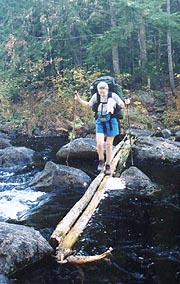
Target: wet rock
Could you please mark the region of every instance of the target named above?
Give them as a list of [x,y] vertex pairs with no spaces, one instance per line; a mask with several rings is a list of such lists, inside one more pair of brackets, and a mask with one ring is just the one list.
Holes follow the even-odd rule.
[[171,131],[168,129],[163,129],[162,132],[163,137],[167,139],[171,137]]
[[5,139],[9,139],[9,135],[5,133],[0,130],[0,137]]
[[133,156],[135,163],[141,163],[146,162],[159,164],[178,165],[180,164],[180,143],[161,138],[153,137],[140,137],[140,139],[139,137],[133,146],[132,144]]
[[1,125],[0,126],[0,132],[7,134],[11,134],[14,128],[14,126],[12,122],[8,122],[8,123]]
[[126,187],[126,188],[136,190],[141,190],[143,189],[152,187],[152,182],[148,176],[146,175],[140,170],[136,167],[132,166],[126,170],[121,174],[121,179],[124,183]]
[[[24,147],[16,147],[10,146],[12,147],[6,147],[5,149],[1,149],[0,152],[0,166],[8,168],[8,167],[12,168],[11,167],[17,168],[19,166],[35,165],[37,160],[36,153],[34,150]],[[39,162],[39,157],[38,159],[38,164]]]
[[176,132],[175,135],[175,141],[176,141],[180,142],[180,130]]
[[50,255],[53,251],[53,250],[49,243],[43,238],[39,232],[32,228],[20,225],[11,224],[0,222],[0,273],[9,276],[26,267],[31,264],[43,259],[46,255]]
[[[34,226],[40,228],[46,228],[49,223],[51,228],[56,227],[59,222],[82,196],[86,190],[86,187],[66,186],[60,186],[60,187],[49,192],[45,194],[38,200],[38,204],[34,207],[30,208],[30,209],[19,212],[17,218],[16,223],[28,226]],[[52,233],[50,228],[50,236],[48,233],[48,240]],[[47,238],[47,234],[45,234],[41,231],[43,235]]]
[[165,129],[157,128],[154,134],[154,136],[158,137],[162,137],[166,139],[170,138],[172,134],[170,130],[169,129]]
[[153,135],[153,132],[145,129],[131,128],[133,129],[127,130],[127,133],[131,134],[132,136],[139,137],[149,137]]
[[84,186],[86,187],[91,181],[91,179],[87,174],[80,170],[75,168],[63,165],[58,165],[50,161],[48,162],[47,162],[43,171],[38,173],[34,178],[30,184],[34,189],[41,190],[48,192],[54,190],[52,189],[57,188],[62,185],[66,186],[69,185],[73,185],[80,186],[80,187]]
[[97,151],[96,144],[96,140],[92,138],[78,138],[67,144],[62,147],[56,154],[57,158],[62,159],[60,158],[64,159],[69,155],[70,158],[75,159],[96,159],[97,157]]
[[7,139],[0,137],[0,149],[7,148],[5,147],[10,147],[11,146],[10,141],[11,140]]
[[13,282],[5,276],[1,274],[0,275],[0,284],[13,284]]

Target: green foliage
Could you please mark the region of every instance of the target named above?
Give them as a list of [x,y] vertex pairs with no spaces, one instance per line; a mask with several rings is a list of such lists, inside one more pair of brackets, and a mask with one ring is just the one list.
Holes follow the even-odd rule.
[[[32,128],[38,119],[41,126],[45,123],[47,116],[53,125],[59,119],[65,116],[72,121],[73,104],[68,110],[66,105],[73,101],[73,93],[77,89],[84,98],[88,99],[90,94],[89,89],[89,84],[101,75],[114,75],[114,63],[112,59],[112,49],[117,46],[118,54],[118,62],[120,66],[120,74],[116,74],[125,88],[140,88],[147,89],[148,78],[153,89],[162,89],[169,86],[167,50],[167,30],[171,32],[174,73],[179,73],[179,31],[180,27],[179,4],[176,0],[171,0],[171,14],[166,13],[166,0],[151,0],[135,0],[108,1],[102,0],[79,0],[75,1],[67,0],[56,1],[52,0],[31,0],[27,1],[8,0],[1,2],[0,65],[1,82],[0,87],[3,117],[8,120],[15,117],[23,125],[32,117]],[[13,104],[26,109],[15,116]],[[83,122],[93,118],[86,116],[83,110],[80,119]],[[140,45],[142,38],[140,27],[144,29],[144,40],[145,46]],[[145,60],[142,65],[142,52],[146,52]],[[116,13],[112,14],[111,5],[114,7]],[[32,109],[28,110],[29,103]],[[54,111],[52,115],[50,108]],[[59,106],[62,112],[59,113]]]
[[180,116],[179,118],[180,110],[180,91],[178,88],[177,93],[177,98],[174,99],[173,104],[172,106],[171,106],[163,113],[162,118],[163,123],[169,127],[178,127],[179,129],[180,123]]
[[[22,75],[22,81],[18,83],[23,88],[27,85],[35,89],[38,81],[40,85],[48,77],[55,78],[63,73],[65,69],[72,69],[78,66],[82,68],[86,63],[88,71],[93,66],[97,66],[101,71],[108,69],[113,75],[112,48],[118,45],[121,73],[130,73],[133,81],[137,81],[143,85],[147,83],[147,77],[144,81],[139,79],[137,73],[146,71],[146,75],[151,77],[155,87],[159,87],[157,78],[162,72],[168,75],[168,71],[167,59],[165,42],[167,29],[170,29],[173,41],[174,52],[179,49],[179,24],[180,20],[177,1],[171,0],[171,15],[166,14],[166,1],[162,0],[144,1],[139,0],[133,1],[113,1],[112,5],[115,7],[115,25],[112,27],[112,15],[110,9],[110,2],[102,0],[94,1],[90,0],[76,1],[42,1],[38,0],[22,1],[13,1],[2,2],[2,8],[0,13],[2,25],[1,26],[0,70],[11,79]],[[140,49],[138,37],[139,27],[143,22],[145,26],[147,49],[147,59],[145,70],[141,70],[140,59]],[[178,71],[178,56],[174,56],[175,73]],[[157,76],[153,76],[155,69]]]
[[107,72],[102,72],[97,69],[98,68],[93,68],[93,70],[89,70],[89,71],[80,67],[76,68],[70,69],[66,69],[62,76],[61,74],[54,79],[54,82],[58,90],[58,94],[60,97],[64,96],[68,96],[69,98],[73,98],[73,95],[76,89],[81,95],[82,95],[87,98],[89,98],[90,94],[90,85],[97,77],[101,76]]
[[152,130],[152,127],[153,123],[152,118],[149,117],[147,111],[145,107],[143,107],[143,106],[139,100],[135,100],[133,103],[133,108],[131,105],[131,111],[129,112],[130,118],[131,123],[132,121],[132,126],[137,126],[139,127],[141,125],[147,128],[148,129]]

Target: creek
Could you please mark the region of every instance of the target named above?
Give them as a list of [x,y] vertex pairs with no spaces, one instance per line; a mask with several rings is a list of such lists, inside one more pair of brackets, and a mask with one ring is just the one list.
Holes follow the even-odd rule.
[[[13,283],[22,284],[101,284],[180,284],[180,194],[179,190],[180,180],[179,169],[164,168],[151,165],[138,165],[158,186],[158,190],[146,193],[126,190],[110,190],[106,192],[98,208],[74,248],[83,255],[101,253],[109,248],[114,247],[110,261],[104,261],[78,266],[70,264],[64,265],[59,265],[52,256],[31,266],[12,277]],[[1,170],[0,181],[0,220],[8,222],[34,226],[45,238],[49,239],[52,232],[57,224],[84,192],[84,189],[74,188],[66,188],[62,186],[54,193],[57,197],[52,200],[48,193],[30,190],[28,184],[36,172],[42,170],[37,168],[25,169],[21,172],[14,173]],[[55,155],[59,148],[68,141],[64,138],[24,138],[13,140],[13,145],[29,147],[41,153],[45,161],[50,160],[56,162]],[[96,163],[85,163],[77,162],[73,166],[81,168],[93,178],[96,173]],[[24,219],[23,216],[30,216]]]

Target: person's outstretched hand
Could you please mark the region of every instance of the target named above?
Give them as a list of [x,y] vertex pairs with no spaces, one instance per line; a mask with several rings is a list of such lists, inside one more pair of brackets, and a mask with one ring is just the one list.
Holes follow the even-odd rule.
[[77,89],[74,93],[74,99],[77,100],[81,97],[79,95],[77,91]]
[[128,106],[130,103],[130,98],[128,97],[126,97],[124,101],[126,106]]

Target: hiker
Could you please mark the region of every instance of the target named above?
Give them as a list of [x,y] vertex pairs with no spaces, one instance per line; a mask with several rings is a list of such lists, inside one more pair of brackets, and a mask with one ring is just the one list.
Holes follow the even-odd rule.
[[[99,162],[97,170],[99,171],[103,170],[105,165],[105,175],[111,175],[111,170],[110,166],[114,137],[119,134],[119,128],[117,119],[114,114],[116,104],[120,106],[121,108],[125,108],[125,105],[122,99],[114,92],[111,94],[111,98],[108,98],[109,88],[108,84],[102,80],[97,86],[97,90],[100,97],[100,102],[97,107],[97,111],[95,116],[96,120],[96,135],[97,149],[99,160]],[[75,99],[79,101],[84,107],[91,108],[93,109],[97,103],[97,92],[92,96],[89,102],[82,99],[76,91],[75,95]],[[106,164],[104,158],[104,146],[103,148],[104,142],[106,136]]]

